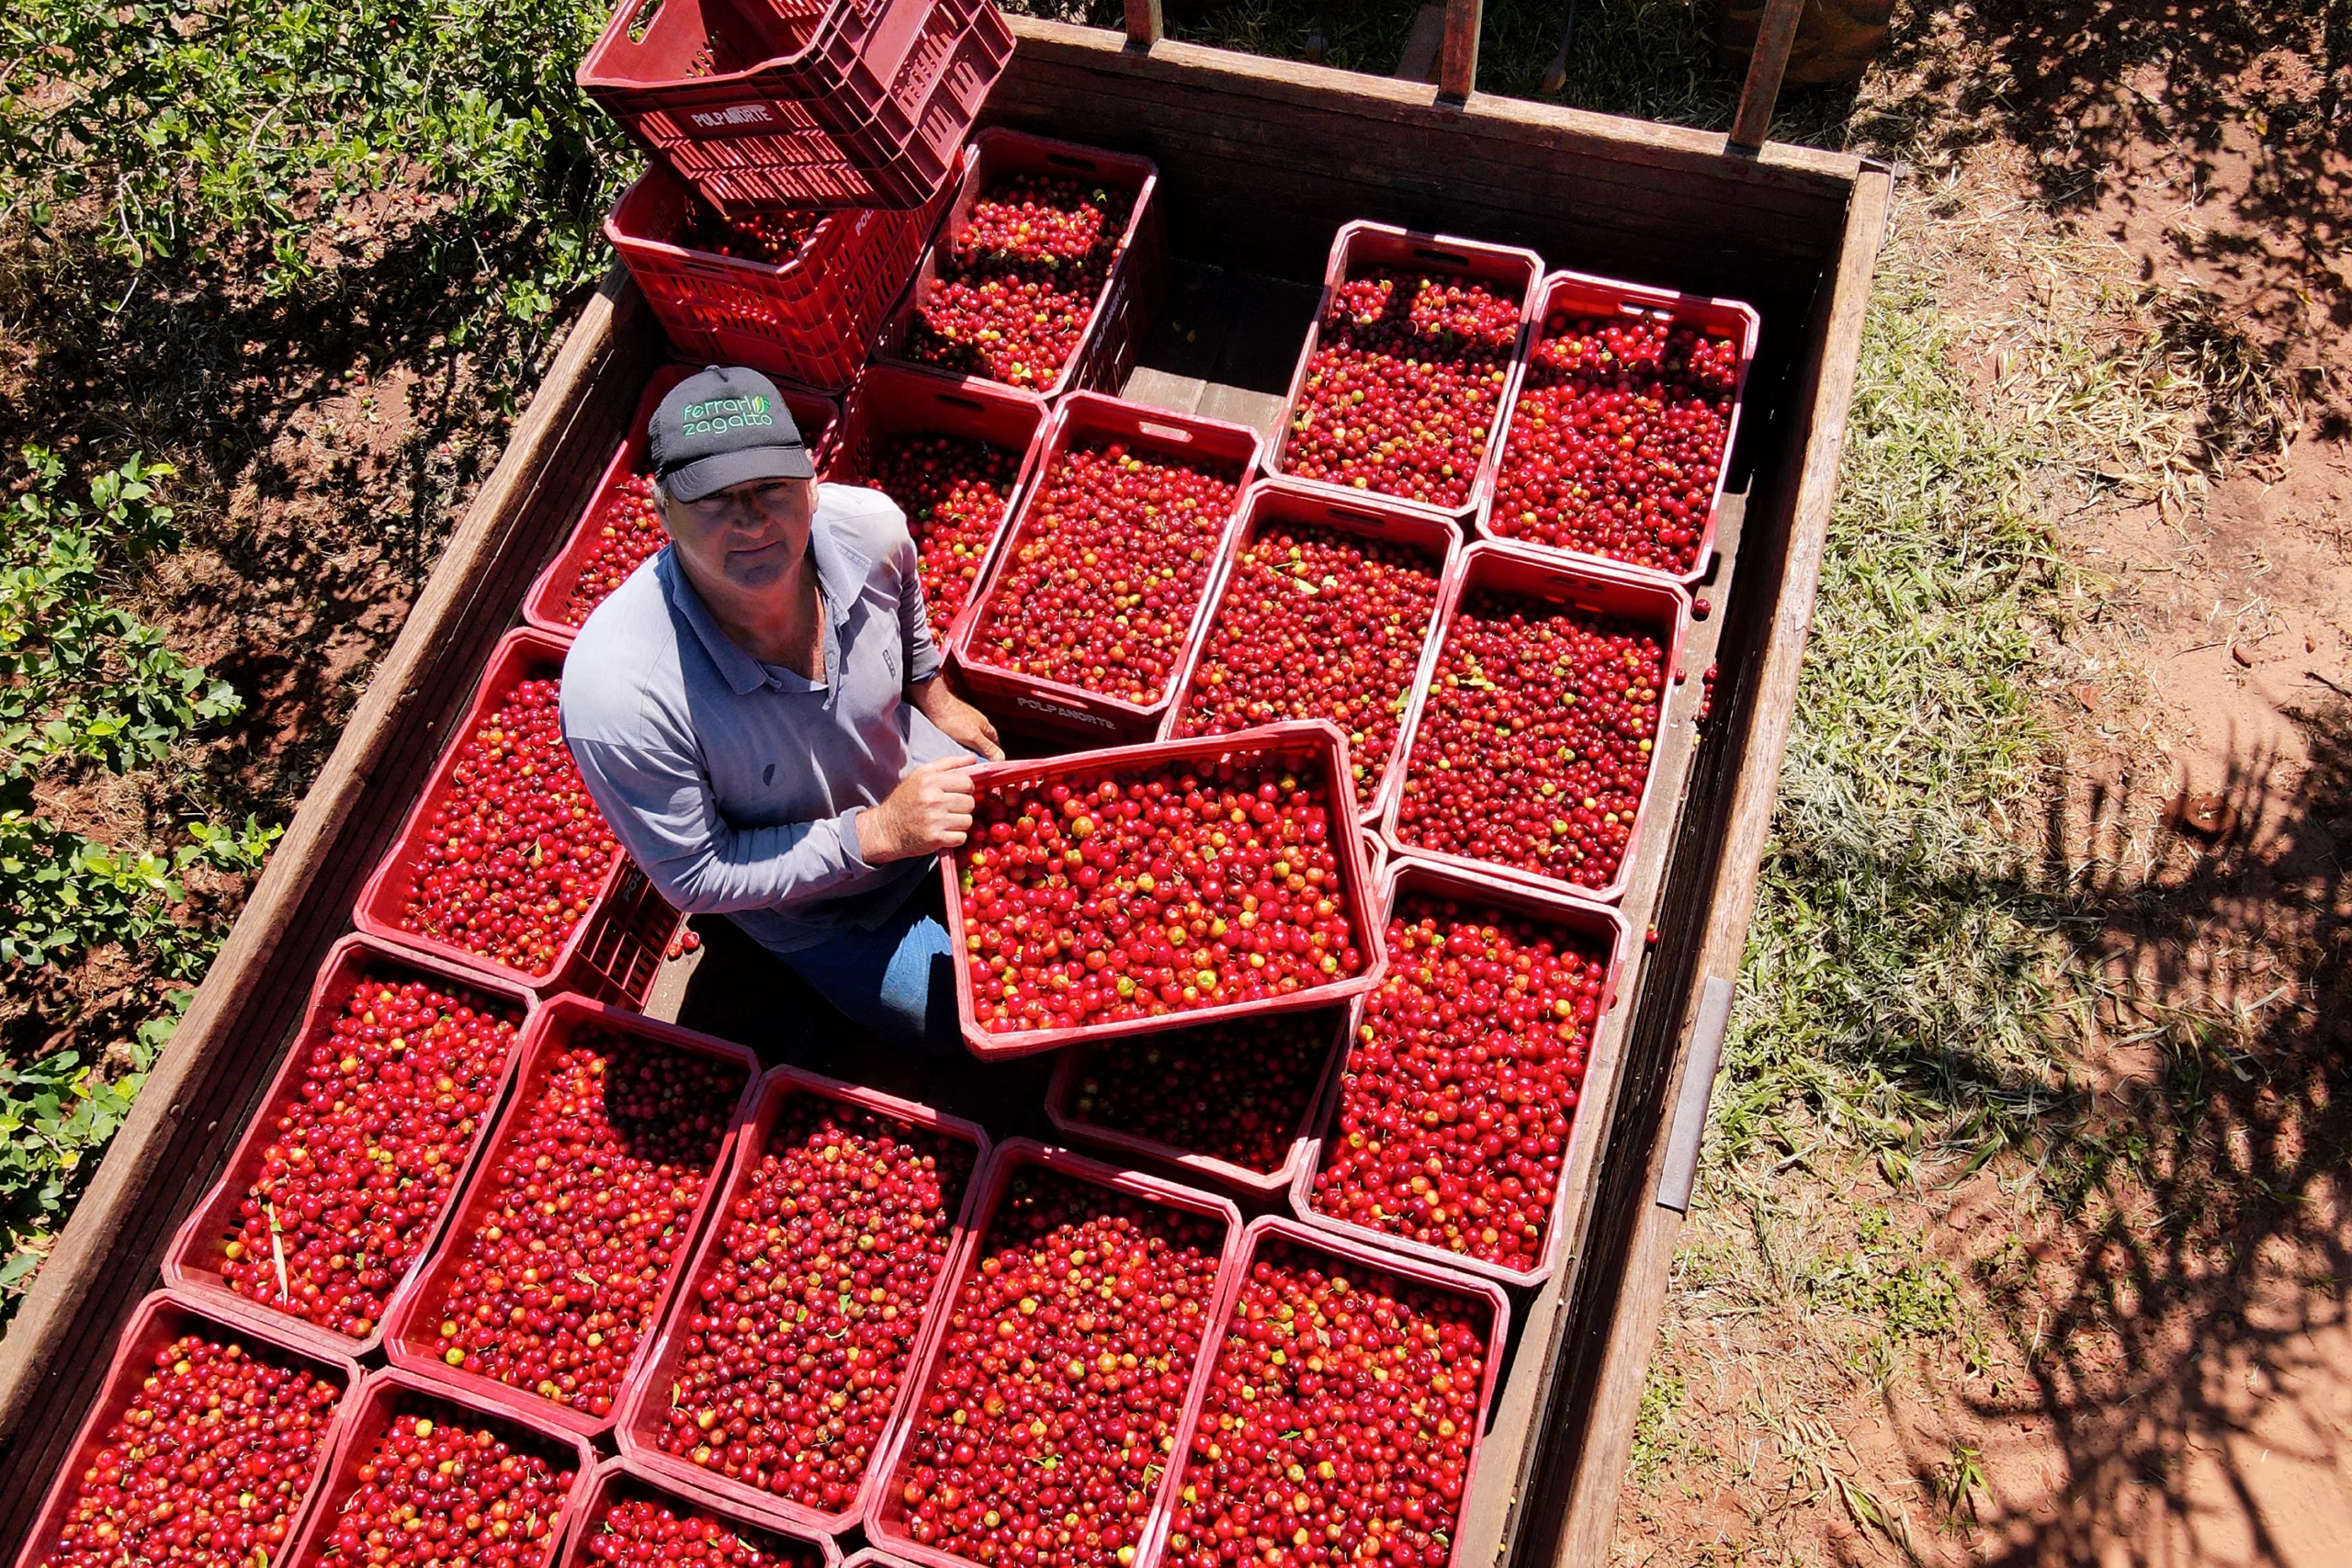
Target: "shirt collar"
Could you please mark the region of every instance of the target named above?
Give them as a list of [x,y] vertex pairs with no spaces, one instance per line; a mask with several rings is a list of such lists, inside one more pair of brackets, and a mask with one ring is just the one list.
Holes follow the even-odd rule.
[[[686,621],[733,692],[740,696],[774,683],[766,670],[723,630],[675,558],[674,547],[665,546],[657,558],[656,570],[673,605]],[[847,622],[851,604],[871,576],[871,560],[830,525],[820,511],[811,525],[811,547],[830,625],[837,632]],[[838,684],[839,636],[827,637],[826,660],[829,687]]]

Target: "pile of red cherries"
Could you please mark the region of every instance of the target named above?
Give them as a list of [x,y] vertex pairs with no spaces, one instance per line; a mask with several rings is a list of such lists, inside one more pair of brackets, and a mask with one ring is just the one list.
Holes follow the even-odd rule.
[[431,1310],[419,1323],[438,1323],[435,1345],[446,1363],[596,1417],[608,1415],[665,1282],[687,1245],[691,1216],[708,1181],[746,1077],[741,1065],[638,1037],[582,1025],[546,1059],[526,1107],[486,1156],[481,1189],[487,1197],[431,1273]]
[[1479,590],[1466,596],[1447,634],[1416,729],[1396,820],[1405,844],[1523,869],[1588,888],[1603,888],[1614,878],[1626,852],[1652,760],[1668,677],[1663,646],[1650,632],[1629,621]]
[[1604,999],[1607,955],[1595,945],[1495,909],[1407,900],[1387,929],[1389,970],[1370,998],[1343,1071],[1336,1119],[1314,1181],[1312,1205],[1317,1213],[1514,1270],[1532,1270],[1543,1258],[1562,1158],[1585,1074],[1593,1027]]
[[954,1222],[974,1164],[970,1145],[866,1111],[801,1094],[784,1103],[761,1157],[725,1213],[723,1239],[684,1295],[684,1337],[659,1447],[725,1478],[829,1514],[852,1507],[890,1414],[933,1290],[947,1260]]
[[653,496],[650,477],[642,473],[624,476],[607,495],[588,526],[595,530],[596,542],[583,564],[560,609],[559,617],[564,626],[577,627],[646,560],[664,547],[669,536]]
[[920,579],[934,637],[944,637],[969,598],[991,545],[1004,519],[1023,454],[976,438],[938,434],[912,434],[888,440],[874,456],[863,481],[888,495],[905,513],[917,547]]
[[1165,1562],[1172,1568],[1227,1568],[1244,1560],[1271,1568],[1384,1562],[1396,1568],[1442,1568],[1452,1555],[1486,1371],[1486,1339],[1468,1301],[1276,1239],[1249,1269],[1232,1307],[1184,1473]]
[[1520,324],[1521,300],[1472,278],[1375,267],[1340,285],[1322,318],[1282,455],[1284,473],[1453,509],[1467,502],[1501,403]]
[[553,1548],[574,1470],[550,1461],[532,1445],[514,1445],[494,1429],[468,1419],[450,1420],[456,1410],[428,1405],[435,1414],[397,1410],[356,1472],[356,1485],[343,1500],[325,1535],[322,1562],[340,1568],[383,1564],[388,1568],[539,1568]]
[[901,354],[904,357],[1025,388],[1045,389],[1054,383],[1085,335],[1135,204],[1135,192],[1036,175],[1014,174],[997,177],[976,201],[963,228],[937,256],[937,276],[919,298]]
[[215,1335],[184,1334],[152,1354],[148,1374],[107,1427],[73,1489],[57,1542],[45,1556],[29,1560],[41,1568],[117,1568],[123,1563],[203,1565],[277,1560],[303,1501],[344,1389],[304,1367],[249,1354],[241,1341]]
[[400,923],[402,929],[449,943],[535,977],[551,970],[570,933],[594,905],[619,847],[587,792],[561,735],[557,678],[531,678],[518,682],[461,742],[445,784],[426,815]]
[[1263,527],[1238,555],[1183,696],[1178,735],[1216,734],[1284,719],[1330,718],[1348,733],[1356,801],[1368,806],[1380,787],[1436,609],[1437,563],[1415,549],[1325,528],[1287,525]]
[[1368,958],[1350,924],[1336,844],[1352,827],[1350,812],[1331,810],[1329,782],[1309,770],[1243,756],[1195,773],[1157,768],[1128,775],[1087,769],[1047,785],[1010,779],[983,785],[970,840],[956,852],[967,946],[964,969],[981,1026],[991,1032],[1122,1021],[1217,1005],[1282,998],[1363,973]]
[[982,606],[983,622],[972,645],[975,660],[1148,706],[1165,698],[1189,637],[1238,492],[1238,475],[1227,468],[1199,466],[1114,441],[1081,439],[1061,453],[1025,507],[1018,531],[1007,546],[1013,557]]
[[469,993],[451,994],[422,980],[373,974],[363,977],[323,1035],[307,1047],[300,1080],[273,1126],[256,1174],[239,1205],[223,1247],[220,1276],[235,1293],[357,1339],[368,1337],[447,1202],[516,1042],[518,1010]]
[[751,215],[730,222],[707,205],[695,201],[691,209],[684,243],[686,248],[708,254],[775,266],[794,261],[831,212],[814,209],[798,209]]
[[1068,1113],[1078,1122],[1268,1175],[1282,1168],[1300,1134],[1317,1083],[1333,1048],[1340,1021],[1331,1010],[1312,1010],[1235,1021],[1218,1021],[1080,1047]]
[[1222,1223],[1035,1168],[1016,1175],[950,1310],[935,1365],[917,1401],[912,1432],[885,1502],[915,1540],[976,1562],[1034,1568],[1130,1568],[1155,1492],[1172,1458],[1180,1416],[1203,1340],[1224,1237]]
[[1696,559],[1724,457],[1739,368],[1738,344],[1733,339],[1659,316],[1595,321],[1557,310],[1545,321],[1512,413],[1489,525],[1496,535],[1612,558],[1679,575]]
[[614,1501],[596,1525],[597,1533],[586,1540],[588,1559],[613,1568],[821,1568],[824,1553],[812,1543],[782,1538],[761,1538],[769,1544],[760,1546],[705,1512],[690,1509],[683,1513],[649,1497],[624,1497]]

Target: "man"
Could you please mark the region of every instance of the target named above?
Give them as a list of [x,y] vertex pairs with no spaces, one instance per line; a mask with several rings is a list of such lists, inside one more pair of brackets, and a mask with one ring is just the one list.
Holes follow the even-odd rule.
[[855,1021],[899,1043],[945,1049],[959,1038],[945,931],[934,909],[935,853],[962,843],[973,821],[972,754],[1002,758],[992,723],[946,688],[928,624],[913,542],[900,509],[877,491],[817,482],[801,435],[770,380],[751,369],[712,367],[684,380],[662,400],[649,426],[655,499],[672,542],[614,592],[583,626],[565,663],[560,707],[566,739],[592,795],[624,846],[677,908],[726,914]]

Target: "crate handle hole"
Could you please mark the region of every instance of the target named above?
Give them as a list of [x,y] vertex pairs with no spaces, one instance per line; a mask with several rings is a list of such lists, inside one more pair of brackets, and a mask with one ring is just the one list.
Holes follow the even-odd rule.
[[1069,153],[1050,152],[1046,155],[1048,162],[1062,167],[1095,173],[1100,167],[1094,161]]
[[1188,444],[1195,439],[1193,433],[1180,427],[1161,424],[1148,420],[1137,422],[1136,427],[1138,433],[1159,439]]
[[644,0],[628,22],[628,36],[631,44],[641,43],[662,7],[665,0]]
[[985,405],[976,400],[960,394],[939,393],[934,395],[936,401],[974,412],[984,412]]
[[1330,514],[1336,517],[1342,517],[1369,527],[1379,529],[1385,529],[1393,520],[1377,513],[1334,503],[1329,509]]
[[1414,254],[1418,259],[1448,264],[1465,267],[1470,265],[1471,258],[1465,254],[1427,247],[1415,247]]

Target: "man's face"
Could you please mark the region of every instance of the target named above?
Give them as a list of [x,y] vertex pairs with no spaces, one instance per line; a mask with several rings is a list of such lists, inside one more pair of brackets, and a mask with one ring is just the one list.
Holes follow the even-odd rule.
[[666,499],[662,517],[679,555],[697,584],[752,596],[779,585],[807,546],[816,506],[814,480],[771,478],[733,486],[690,502]]

